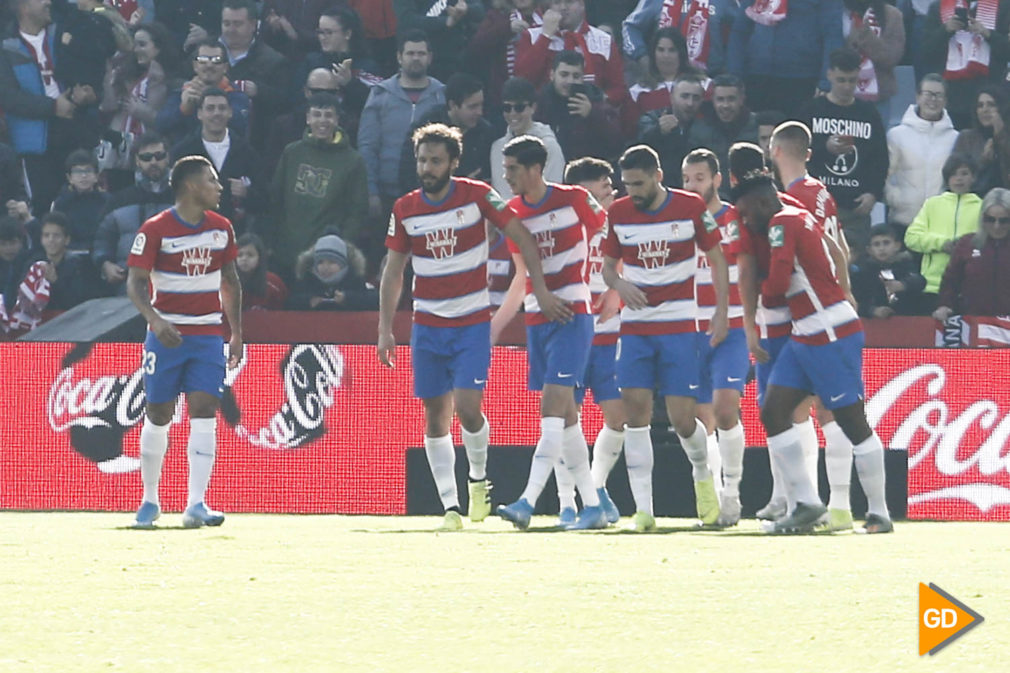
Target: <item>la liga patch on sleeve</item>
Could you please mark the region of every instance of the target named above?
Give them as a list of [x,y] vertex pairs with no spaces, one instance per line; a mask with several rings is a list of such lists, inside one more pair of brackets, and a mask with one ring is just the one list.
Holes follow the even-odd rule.
[[146,234],[142,233],[138,233],[135,238],[131,248],[131,254],[139,255],[143,255],[146,245]]

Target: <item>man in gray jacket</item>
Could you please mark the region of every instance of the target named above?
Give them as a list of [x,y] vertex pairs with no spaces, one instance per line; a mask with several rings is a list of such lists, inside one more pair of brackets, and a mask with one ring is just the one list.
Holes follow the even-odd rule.
[[126,264],[135,235],[144,221],[173,205],[174,198],[168,184],[169,168],[169,157],[167,145],[163,137],[154,132],[148,132],[138,140],[135,157],[138,177],[136,184],[112,195],[95,235],[92,256],[92,260],[102,279],[105,294],[126,296]]
[[426,74],[432,59],[428,37],[421,30],[411,30],[400,36],[397,57],[401,72],[373,86],[361,115],[358,134],[358,150],[365,161],[368,176],[369,208],[371,217],[379,219],[390,210],[394,201],[402,195],[399,184],[399,168],[402,148],[412,125],[435,107],[445,104],[444,84]]

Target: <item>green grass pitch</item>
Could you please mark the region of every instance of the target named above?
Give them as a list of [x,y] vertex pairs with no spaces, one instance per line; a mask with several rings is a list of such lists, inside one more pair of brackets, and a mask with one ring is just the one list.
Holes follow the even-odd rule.
[[[521,534],[497,519],[470,525],[463,533],[433,534],[436,518],[231,515],[221,529],[178,530],[179,514],[164,514],[156,531],[129,531],[130,514],[0,512],[0,670],[4,673],[119,671],[185,672],[521,672],[659,671],[867,673],[909,671],[974,671],[993,673],[1010,670],[1010,524],[900,523],[894,536],[767,537],[752,520],[728,532],[691,531],[686,521],[660,520],[662,534],[638,535],[623,532],[547,533],[552,518],[535,518],[533,531]],[[987,621],[933,657],[917,656],[918,582],[934,582],[982,614]]]

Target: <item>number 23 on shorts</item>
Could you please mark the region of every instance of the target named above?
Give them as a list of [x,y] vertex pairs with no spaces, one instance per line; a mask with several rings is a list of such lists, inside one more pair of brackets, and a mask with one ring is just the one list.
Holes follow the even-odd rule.
[[142,356],[142,367],[145,374],[152,375],[155,373],[157,356],[156,352],[151,352],[144,350]]

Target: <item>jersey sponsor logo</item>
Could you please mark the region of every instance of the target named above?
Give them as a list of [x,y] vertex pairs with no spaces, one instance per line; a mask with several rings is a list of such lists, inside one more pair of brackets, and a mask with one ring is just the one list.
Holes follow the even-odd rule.
[[595,236],[589,248],[588,256],[589,268],[589,274],[594,275],[602,273],[603,265],[603,253],[601,248],[602,236]]
[[644,268],[659,268],[665,265],[670,252],[667,241],[649,241],[638,244],[638,259],[641,261]]
[[186,270],[187,276],[196,276],[205,275],[212,262],[212,252],[209,246],[189,248],[182,252],[183,257],[181,263]]
[[142,255],[144,252],[146,244],[146,234],[142,233],[138,233],[135,238],[132,245],[131,250],[131,254]]
[[[457,241],[453,228],[447,227],[424,233],[426,241],[425,246],[433,258],[440,259],[448,257],[453,255]],[[461,217],[462,211],[459,211]]]
[[710,233],[718,229],[718,225],[716,221],[710,212],[706,210],[702,216],[702,220],[706,231]]
[[[541,260],[554,255],[555,239],[552,231],[549,229],[535,233],[535,237],[540,255]],[[552,227],[556,216],[552,215]]]
[[784,229],[783,225],[775,225],[769,229],[768,236],[769,243],[772,248],[784,246]]
[[497,211],[502,211],[508,206],[500,196],[494,189],[490,189],[485,196],[486,201]]
[[333,172],[331,169],[313,166],[309,164],[301,164],[298,166],[294,188],[295,194],[303,194],[315,198],[321,198],[325,197]]

